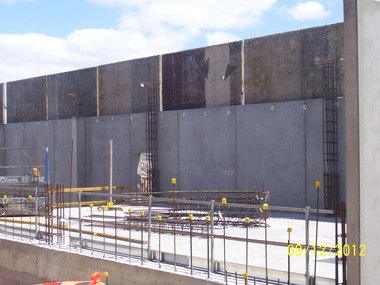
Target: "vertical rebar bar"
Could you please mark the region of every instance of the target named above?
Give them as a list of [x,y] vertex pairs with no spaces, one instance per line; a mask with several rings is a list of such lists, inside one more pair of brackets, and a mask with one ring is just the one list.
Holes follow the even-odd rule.
[[309,228],[310,212],[310,208],[311,207],[307,206],[305,208],[305,243],[307,247],[306,249],[305,256],[305,264],[306,270],[305,274],[306,280],[306,285],[309,285],[310,273],[310,269],[309,246],[310,243],[309,238]]
[[193,275],[193,251],[192,234],[192,224],[193,214],[189,214],[189,223],[190,239],[190,263],[191,275]]
[[245,278],[245,281],[246,285],[247,285],[248,281],[248,261],[249,245],[249,228],[250,218],[248,217],[246,217],[244,221],[245,221],[246,231],[246,269],[245,273],[247,274],[247,278]]
[[[340,211],[341,219],[341,226],[342,230],[341,235],[342,241],[341,243],[343,246],[346,245],[346,223],[345,210],[345,206],[344,202],[341,202],[341,207]],[[342,285],[347,285],[347,259],[346,255],[349,255],[346,253],[345,255],[344,249],[343,247],[342,252]]]
[[224,265],[224,271],[225,283],[226,285],[228,284],[227,275],[226,256],[226,216],[226,206],[227,200],[226,198],[222,198],[223,210],[223,247]]
[[158,236],[159,234],[159,242],[158,247],[159,251],[158,256],[159,268],[161,268],[161,234],[162,220],[162,216],[158,216],[157,218],[159,229]]
[[90,205],[90,219],[91,235],[91,255],[93,255],[93,235],[94,237],[93,228],[93,206],[95,205],[91,204]]
[[214,272],[216,271],[215,265],[215,261],[214,248],[215,244],[214,225],[214,217],[215,205],[215,201],[213,200],[211,200],[210,206],[210,210],[211,228],[210,227],[211,234],[211,239],[210,243],[211,249],[210,248],[211,262],[211,271]]
[[319,190],[321,186],[320,182],[318,181],[316,182],[317,194],[317,207],[316,212],[317,210],[316,217],[316,230],[315,245],[314,254],[315,258],[314,269],[314,283],[316,283],[316,279],[317,263],[317,259],[318,253],[317,255],[318,241],[318,232],[319,214]]
[[101,206],[102,212],[103,224],[102,222],[103,226],[103,256],[104,258],[106,254],[105,247],[105,206]]
[[175,189],[176,179],[174,178],[173,177],[171,181],[172,183],[172,190],[173,208],[173,234],[174,258],[174,270],[175,272],[177,271],[176,264],[177,266],[176,245],[176,208]]
[[[70,189],[69,196],[70,203],[69,210],[69,218],[68,216],[69,222],[69,239],[71,236],[71,219],[72,219],[71,215],[71,211],[72,193],[72,188],[73,164],[74,146],[74,139],[72,139],[71,145],[71,149],[70,166],[70,171],[69,180],[70,186],[69,184]],[[69,248],[70,250],[70,247]]]
[[[335,219],[335,246],[339,245],[338,244],[338,207],[338,203],[339,202],[335,201],[335,209],[334,213]],[[339,285],[339,258],[337,254],[335,254],[335,285]]]
[[268,204],[263,204],[263,209],[265,213],[265,218],[264,216],[265,222],[265,263],[266,281],[266,285],[268,285],[268,250],[267,233],[267,227],[268,209]]
[[[23,217],[23,195],[24,197],[23,190],[23,182],[24,184],[23,177],[24,170],[23,151],[24,153],[23,144],[23,140],[21,143],[21,169],[20,167],[21,173],[21,192],[20,199],[21,213],[21,217]],[[21,222],[21,240],[23,240],[23,225]]]
[[112,197],[113,191],[113,141],[111,138],[109,141],[110,152],[109,165],[109,191],[110,195],[109,198],[109,202],[111,202],[113,201]]
[[117,243],[117,213],[116,208],[113,208],[114,212],[114,216],[115,230],[115,241],[114,239],[115,245],[115,260],[117,260],[118,251],[117,246],[118,246]]
[[4,202],[4,208],[5,224],[5,237],[7,237],[7,215],[8,217],[7,213],[8,215],[7,210],[8,212],[7,207],[7,195],[5,195],[3,196]]
[[[82,192],[80,191],[78,191],[78,210],[79,226],[79,240],[80,252],[82,252],[82,246],[83,248],[82,239],[82,223],[81,206]],[[104,220],[103,221],[104,223]]]
[[129,214],[128,224],[129,228],[129,264],[131,261],[131,215],[133,210],[131,209],[133,208],[129,208],[128,210]]
[[152,216],[152,195],[149,195],[148,202],[148,234],[147,243],[148,241],[147,248],[147,258],[148,260],[152,260],[151,240],[151,236]]
[[140,211],[141,221],[141,265],[143,265],[143,223],[144,211]]
[[109,285],[109,279],[108,281],[109,276],[108,272],[104,272],[104,275],[106,279],[106,285]]
[[32,197],[30,194],[28,197],[29,215],[29,238],[31,242],[32,238],[32,227],[31,223],[32,225],[31,218],[31,209]]
[[292,231],[292,228],[289,227],[287,230],[288,234],[288,252],[287,250],[288,256],[288,285],[290,285],[290,254],[289,250],[290,242],[290,235]]
[[209,234],[210,220],[211,220],[210,216],[206,216],[206,220],[207,234],[207,270],[208,278],[210,278],[210,240],[209,242],[210,238]]

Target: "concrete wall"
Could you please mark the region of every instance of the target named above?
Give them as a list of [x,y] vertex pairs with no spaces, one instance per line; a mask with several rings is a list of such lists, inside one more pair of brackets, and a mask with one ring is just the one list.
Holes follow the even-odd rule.
[[[49,159],[50,181],[64,184],[69,187],[70,175],[71,141],[72,136],[71,135],[72,124],[71,119],[68,120],[46,121],[8,124],[4,126],[4,135],[2,139],[3,146],[8,148],[19,147],[49,147]],[[20,165],[20,151],[7,151],[3,154],[5,155],[4,165]],[[42,151],[38,151],[38,163],[43,165],[44,157]],[[19,169],[15,170],[8,170],[6,174],[9,175],[20,175]],[[34,149],[28,154],[32,161],[35,161],[36,153]]]
[[145,94],[146,90],[140,86],[140,82],[159,82],[159,56],[152,57],[144,58],[105,65],[103,65],[98,67],[99,101],[99,115],[111,115],[143,112],[146,110],[145,105],[146,105]]
[[[360,186],[359,161],[360,157],[359,144],[359,107],[358,64],[358,38],[357,15],[357,5],[356,1],[344,0],[344,16],[345,20],[344,27],[344,51],[345,57],[344,61],[345,71],[345,102],[346,108],[345,117],[346,149],[345,155],[346,161],[346,175],[347,185],[346,189],[347,197],[347,243],[351,245],[361,245],[360,230]],[[357,255],[356,256],[350,255],[348,258],[348,276],[349,284],[360,284],[361,274],[360,265],[362,258]]]
[[241,104],[242,85],[242,41],[218,45],[197,49],[162,55],[162,84],[163,110],[171,110],[220,106],[238,105]]
[[362,258],[360,266],[360,284],[374,284],[378,282],[378,272],[380,272],[380,249],[377,236],[380,234],[380,226],[377,220],[380,215],[379,207],[380,199],[380,195],[377,190],[380,183],[380,177],[377,172],[380,168],[380,118],[379,114],[380,102],[379,96],[380,92],[379,79],[378,75],[380,63],[380,56],[378,52],[380,48],[380,38],[373,35],[378,34],[377,28],[380,24],[380,1],[359,0],[357,6],[358,32],[358,88],[359,128],[359,148],[360,158],[359,163],[360,185],[360,243],[365,244],[367,248],[367,255]]
[[5,93],[4,91],[5,85],[4,83],[0,83],[0,102],[1,106],[0,111],[0,121],[3,125],[4,121],[3,118],[4,114],[3,111],[3,107],[5,102],[4,101],[4,97]]
[[[97,116],[97,79],[96,68],[88,68],[80,70],[51,75],[47,76],[47,91],[46,95],[48,102],[48,120],[71,118],[81,112],[80,116]],[[74,96],[68,96],[68,94],[79,95],[80,97],[78,98]]]
[[[271,191],[271,204],[302,207],[306,205],[315,206],[316,197],[314,189],[315,181],[323,179],[322,102],[319,98],[314,100],[282,102],[186,110],[159,112],[158,162],[161,191],[171,190],[171,177],[177,178],[178,183],[177,187],[181,190],[248,190],[265,185],[265,189]],[[71,182],[73,187],[109,185],[109,140],[113,139],[113,185],[138,185],[137,168],[139,154],[145,151],[145,113],[138,114],[107,116],[11,124],[4,125],[4,143],[5,147],[20,146],[49,146],[51,182],[70,187],[70,168],[72,168]],[[14,157],[6,157],[5,162],[10,165],[12,160],[20,161]],[[344,174],[340,185],[344,198]],[[340,147],[344,149],[343,131],[340,140]],[[340,104],[338,112],[343,113],[344,104]],[[71,151],[73,151],[73,163],[71,167]],[[344,162],[342,151],[339,158]],[[341,130],[343,121],[339,121]]]
[[343,70],[340,59],[343,58],[343,24],[325,26],[279,34],[259,38],[249,39],[244,41],[244,66],[245,100],[247,104],[306,99],[321,98],[323,90],[321,71],[321,67],[315,64],[314,60],[316,57],[332,59],[336,59],[338,63],[338,93],[341,97],[343,93],[342,83],[344,82]]
[[[145,111],[146,90],[140,86],[140,82],[160,82],[162,87],[161,101],[164,111],[210,107],[262,103],[322,98],[322,69],[313,60],[318,57],[338,60],[338,94],[343,95],[344,74],[341,59],[343,55],[343,23],[274,35],[217,45],[162,55],[162,63],[159,56],[155,56],[110,64],[96,67],[29,79],[10,82],[7,89],[8,105],[8,123],[46,120],[65,119],[78,115],[84,117],[138,113]],[[83,97],[68,96],[68,94],[75,94]]]
[[10,123],[20,122],[39,121],[46,119],[46,99],[45,95],[46,91],[46,76],[11,82],[7,83],[7,122]]
[[0,277],[3,284],[19,285],[68,280],[88,280],[93,272],[109,272],[109,283],[113,285],[138,284],[140,285],[149,284],[163,284],[168,285],[172,284],[191,285],[195,284],[204,285],[208,285],[221,284],[215,282],[193,278],[189,276],[163,271],[107,260],[100,260],[97,258],[75,254],[52,248],[48,248],[1,239],[0,244]]

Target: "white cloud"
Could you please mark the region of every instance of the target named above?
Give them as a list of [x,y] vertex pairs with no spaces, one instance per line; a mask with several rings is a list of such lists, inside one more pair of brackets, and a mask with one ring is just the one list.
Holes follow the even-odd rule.
[[230,42],[237,41],[241,39],[237,36],[233,34],[227,33],[220,31],[219,31],[212,33],[207,33],[206,35],[207,43],[208,47],[209,45],[213,45]]
[[285,8],[288,15],[292,18],[298,21],[313,20],[319,19],[323,19],[331,16],[331,12],[330,10],[326,10],[324,6],[320,3],[316,1],[309,1],[307,2],[301,2],[290,8]]
[[[86,0],[97,5],[110,6],[115,6],[122,11],[123,15],[119,20],[119,29],[86,29],[74,31],[63,39],[37,34],[11,35],[7,34],[0,34],[0,52],[2,59],[0,66],[0,82],[4,82],[93,66],[119,61],[183,50],[196,40],[203,39],[209,45],[224,42],[234,41],[239,38],[228,32],[230,30],[251,27],[260,23],[262,14],[271,8],[277,0],[237,0],[233,1],[217,0],[191,0]],[[22,0],[0,0],[9,2]]]
[[[12,34],[0,34],[0,53],[2,57],[0,64],[0,82],[7,82],[20,79],[46,75],[104,64],[131,59],[145,57],[178,50],[183,49],[183,41],[176,38],[176,35],[171,35],[167,34],[161,38],[150,38],[140,32],[134,31],[121,31],[102,29],[87,29],[74,31],[66,39],[62,39],[38,34],[26,34],[22,35]],[[178,41],[174,42],[174,36]]]
[[155,28],[154,24],[159,23],[173,27],[181,28],[218,29],[245,28],[249,26],[255,25],[261,22],[260,17],[263,13],[272,7],[276,0],[237,0],[233,1],[211,0],[206,1],[202,0],[183,1],[173,0],[155,0],[139,1],[138,4],[130,4],[134,1],[110,0],[92,0],[97,2],[101,1],[104,4],[108,2],[115,3],[116,1],[120,5],[129,10],[134,7],[133,12],[124,14],[119,27],[127,29],[132,27],[136,27],[136,22],[146,30],[151,30]]

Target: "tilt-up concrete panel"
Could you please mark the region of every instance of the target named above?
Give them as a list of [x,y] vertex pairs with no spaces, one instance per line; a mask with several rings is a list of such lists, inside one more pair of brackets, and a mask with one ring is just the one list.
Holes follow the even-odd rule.
[[[23,138],[23,131],[24,127],[23,123],[15,123],[11,124],[4,125],[4,146],[7,148],[20,148],[22,144]],[[5,158],[4,165],[9,166],[21,166],[21,159],[20,150],[7,150],[4,154]],[[15,168],[13,169],[5,169],[5,175],[11,176],[12,175],[20,175],[20,168]]]
[[343,92],[344,75],[342,61],[343,55],[343,23],[273,35],[251,39],[244,40],[244,75],[245,99],[247,104],[308,99],[321,98],[323,94],[322,75],[321,67],[314,62],[316,58],[335,60],[338,68],[337,75],[337,82],[338,94],[341,96]]
[[206,103],[205,90],[205,81],[208,75],[208,63],[205,57],[205,48],[200,48],[198,49],[188,50],[175,53],[162,55],[162,89],[163,111],[172,110],[198,108],[205,107]]
[[247,104],[293,100],[300,99],[301,86],[300,77],[301,79],[300,62],[300,32],[290,32],[288,33],[279,34],[253,39],[245,40],[244,44],[245,70],[244,80],[245,84],[245,99]]
[[261,188],[264,183],[265,189],[271,192],[270,201],[272,205],[286,205],[290,206],[303,207],[305,202],[305,112],[303,108],[303,102],[285,102],[287,103],[246,105],[238,108],[236,117],[237,133],[237,181],[238,189],[252,189],[255,187]]
[[323,163],[323,108],[321,99],[305,100],[305,135],[306,145],[305,154],[306,164],[305,173],[306,177],[305,184],[305,205],[315,208],[317,204],[317,192],[315,186],[315,182],[318,181],[322,182],[322,187],[320,191],[320,201],[323,206],[323,174],[324,170]]
[[7,123],[13,123],[20,122],[39,121],[46,120],[46,76],[16,81],[7,83]]
[[[20,148],[21,144],[25,148],[32,148],[32,150],[24,150],[25,155],[23,159],[26,165],[28,157],[32,164],[38,159],[38,164],[44,164],[44,152],[40,149],[36,152],[35,147],[48,147],[49,159],[49,181],[55,184],[63,184],[68,188],[70,184],[71,151],[72,131],[72,119],[67,120],[45,121],[18,123],[4,125],[4,146],[10,148]],[[3,165],[21,165],[21,150],[8,150],[4,152],[5,160]],[[20,168],[7,170],[6,175],[20,175]]]
[[52,125],[53,131],[53,145],[51,149],[49,146],[49,157],[51,170],[50,173],[50,181],[55,184],[63,184],[66,188],[70,187],[70,180],[73,185],[73,180],[70,173],[71,165],[72,161],[71,157],[73,141],[72,132],[72,119],[62,119],[60,120],[55,120],[49,121],[49,124]]
[[179,168],[178,187],[182,190],[232,190],[236,188],[236,159],[235,155],[236,145],[235,138],[235,107],[223,107],[221,108],[211,108],[187,111],[188,110],[179,111]]
[[131,185],[140,186],[140,178],[137,174],[137,170],[139,159],[140,154],[146,152],[146,113],[140,113],[138,114],[132,114],[129,116],[130,130],[129,136],[130,140],[130,166],[129,171],[131,179],[130,181]]
[[142,82],[159,82],[159,56],[150,57],[104,65],[98,67],[99,97],[99,115],[105,115],[126,114],[144,112],[146,109],[146,89],[142,88],[140,84]]
[[[0,125],[0,147],[3,148],[4,148],[5,141],[5,137],[4,135],[5,133],[4,129],[4,125]],[[5,164],[5,152],[4,150],[0,150],[0,166],[4,166]],[[5,170],[4,168],[0,168],[0,174],[1,176],[5,175]]]
[[302,90],[301,89],[302,96],[298,99],[305,99],[322,98],[323,93],[322,74],[322,64],[314,62],[316,58],[325,59],[336,60],[337,72],[337,90],[340,97],[344,93],[342,88],[344,80],[344,66],[342,65],[343,51],[343,26],[342,22],[337,24],[324,26],[299,31],[300,35],[300,65],[299,69],[301,73],[300,81]]
[[208,107],[235,105],[239,105],[241,103],[240,98],[242,90],[242,79],[241,66],[242,62],[241,55],[242,41],[226,44],[216,45],[205,48],[205,58],[208,65],[208,71],[205,83],[206,105]]
[[4,124],[5,122],[3,120],[3,113],[4,99],[4,95],[5,95],[4,91],[5,85],[4,83],[0,83],[0,102],[1,106],[0,111],[0,124]]
[[[379,76],[380,56],[378,51],[380,50],[380,39],[378,36],[378,28],[380,25],[380,2],[359,0],[357,3],[357,27],[358,59],[357,63],[358,73],[358,94],[350,94],[350,100],[354,100],[354,96],[358,96],[358,101],[356,105],[351,105],[348,113],[346,117],[349,122],[348,116],[355,116],[358,109],[359,114],[359,141],[352,142],[351,148],[358,142],[359,152],[359,160],[351,161],[353,154],[350,154],[350,162],[354,164],[359,164],[359,195],[350,188],[350,199],[360,199],[360,211],[356,211],[349,214],[350,220],[350,227],[354,226],[352,215],[358,215],[360,218],[360,244],[364,244],[367,247],[366,256],[361,258],[360,265],[360,285],[378,283],[378,272],[380,272],[380,248],[379,244],[380,224],[377,222],[380,215],[380,195],[379,191],[380,179],[379,173],[380,165],[380,118],[379,114],[380,102],[379,94],[380,94]],[[350,178],[348,183],[355,183],[352,187],[358,187],[354,177]],[[350,172],[356,169],[355,165],[346,164]],[[354,59],[355,55],[351,46],[348,50],[350,56]],[[358,130],[350,129],[350,138],[354,139],[353,133]],[[353,88],[356,88],[356,82],[352,82]],[[352,77],[356,71],[350,70]],[[354,237],[355,233],[350,233],[350,238]],[[348,211],[356,210],[349,208]],[[355,31],[351,31],[351,36]],[[351,129],[355,125],[350,125]]]
[[159,179],[160,191],[168,191],[172,189],[171,178],[177,178],[178,180],[179,174],[179,118],[178,118],[180,111],[167,111],[165,112],[160,112],[158,116],[158,157]]
[[[22,152],[25,154],[24,158],[24,165],[26,165],[26,160],[33,165],[45,166],[46,161],[46,153],[44,149],[40,149],[43,148],[49,147],[50,153],[48,165],[48,169],[41,167],[41,174],[46,177],[50,173],[55,173],[54,165],[54,161],[56,154],[56,150],[53,149],[54,143],[54,129],[53,124],[46,121],[38,121],[34,122],[28,122],[23,124],[23,147],[26,149]],[[32,171],[29,169],[25,169],[25,171]],[[29,172],[24,174],[30,174]]]
[[128,115],[119,115],[115,116],[107,116],[87,118],[87,128],[89,155],[88,176],[89,174],[89,186],[108,186],[110,181],[110,140],[113,139],[113,186],[130,185],[130,173],[129,169],[130,165],[130,139],[129,135],[130,131],[130,120]]
[[47,76],[47,86],[48,108],[48,120],[70,118],[76,116],[81,116],[88,117],[97,115],[97,91],[96,68],[88,68],[86,69],[78,70],[57,74]]

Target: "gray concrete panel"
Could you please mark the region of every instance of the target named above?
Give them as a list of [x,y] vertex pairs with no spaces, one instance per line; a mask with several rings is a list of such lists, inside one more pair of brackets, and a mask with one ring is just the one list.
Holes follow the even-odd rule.
[[241,46],[242,42],[237,42],[207,47],[205,49],[205,58],[208,63],[208,75],[205,81],[206,107],[210,107],[234,105],[237,104],[235,98],[240,98],[241,90]]
[[67,119],[63,120],[57,120],[49,121],[49,123],[54,132],[53,137],[53,145],[50,149],[50,145],[49,147],[50,173],[50,181],[55,184],[62,184],[66,187],[70,187],[70,181],[72,178],[72,176],[70,180],[71,159],[72,139],[72,119]]
[[[22,144],[23,136],[23,131],[24,127],[23,123],[15,123],[11,124],[4,125],[4,146],[7,148],[20,148]],[[4,155],[5,155],[5,160],[4,165],[21,165],[21,160],[20,151],[16,151],[12,150],[13,151],[6,151]],[[20,169],[8,169],[5,171],[5,175],[20,175]]]
[[7,122],[10,123],[22,122],[37,121],[41,121],[46,119],[46,97],[45,93],[46,87],[46,76],[16,81],[7,83]]
[[98,69],[99,95],[99,115],[108,115],[128,113],[132,113],[132,94],[131,69],[132,67],[129,61],[121,62],[99,66]]
[[140,153],[146,152],[146,137],[145,132],[146,134],[146,128],[145,124],[146,120],[145,114],[142,113],[138,114],[133,114],[129,116],[130,124],[130,131],[129,135],[130,143],[130,166],[129,170],[130,176],[130,181],[131,185],[135,185],[136,186],[140,185],[139,177],[137,175],[137,170],[139,158]]
[[229,74],[230,80],[230,105],[242,105],[241,99],[243,87],[242,68],[243,63],[242,60],[242,49],[243,41],[239,41],[237,42],[233,42],[229,44],[229,48],[230,66],[234,70],[230,76]]
[[146,103],[145,89],[140,86],[140,82],[159,82],[159,56],[153,56],[139,59],[98,66],[99,82],[99,111],[100,115],[105,115],[124,114],[144,112]]
[[130,143],[129,136],[130,120],[128,115],[119,115],[117,116],[106,116],[95,118],[87,118],[87,137],[89,152],[89,158],[88,173],[89,177],[88,182],[88,186],[108,186],[110,174],[109,168],[110,156],[110,139],[113,140],[113,186],[131,185],[129,168],[130,166]]
[[[26,159],[30,160],[30,163],[34,165],[34,164],[43,165],[45,164],[45,152],[39,147],[48,147],[50,150],[49,162],[49,166],[48,173],[56,173],[55,169],[53,168],[54,164],[54,160],[58,150],[53,149],[54,143],[54,128],[53,124],[46,121],[39,121],[37,122],[32,122],[24,123],[23,128],[23,148],[33,148],[24,150],[25,155],[24,160],[24,164],[26,164]],[[46,169],[41,168],[41,174],[45,176],[46,174]],[[25,171],[32,171],[29,169],[25,169]]]
[[337,84],[339,96],[342,96],[343,89],[342,88],[344,80],[344,75],[342,63],[340,59],[343,58],[343,23],[326,26],[303,30],[300,31],[301,59],[300,71],[301,71],[302,98],[298,99],[303,99],[322,98],[323,93],[322,76],[322,68],[320,64],[316,64],[314,60],[317,58],[337,60],[338,70],[338,77]]
[[[4,139],[5,143],[4,146],[10,148],[20,148],[22,144],[25,148],[30,147],[34,148],[37,147],[49,147],[49,174],[50,182],[57,184],[63,184],[69,188],[70,182],[70,171],[71,145],[71,129],[72,125],[71,120],[59,120],[55,121],[45,121],[22,123],[17,123],[4,125]],[[5,165],[21,165],[21,160],[20,151],[5,151]],[[45,158],[42,151],[28,150],[24,150],[32,162],[36,160],[36,153],[38,158],[38,164],[42,164]],[[16,170],[8,170],[6,175],[20,175],[20,169]]]
[[132,89],[132,109],[133,113],[138,113],[146,111],[146,89],[141,87],[140,82],[150,82],[155,83],[159,82],[159,56],[138,59],[131,61],[132,69],[131,83]]
[[244,45],[244,70],[245,98],[247,104],[282,101],[299,100],[304,99],[321,98],[323,93],[322,88],[322,82],[321,67],[315,64],[314,59],[317,57],[323,58],[336,59],[338,64],[338,94],[342,95],[344,78],[343,66],[340,60],[343,56],[343,23],[337,24],[268,36],[259,38],[245,40]]
[[160,112],[158,122],[158,159],[159,179],[160,191],[168,191],[172,189],[171,178],[179,178],[179,128],[178,119],[179,111],[167,111],[165,112]]
[[305,134],[304,132],[305,116],[303,108],[303,102],[288,102],[282,103],[248,105],[237,108],[236,122],[237,124],[237,189],[253,189],[255,186],[261,189],[264,182],[265,189],[271,192],[270,204],[275,205],[283,205],[303,207],[305,200]]
[[0,83],[0,105],[1,103],[0,112],[0,123],[2,124],[6,123],[3,120],[3,114],[4,98],[5,94],[4,91],[5,85],[4,83]]
[[202,48],[162,55],[162,86],[163,110],[172,110],[183,109],[200,108],[205,107],[206,103],[205,92],[205,80],[208,75],[208,64],[205,57],[205,52],[204,48]]
[[236,174],[235,170],[236,166],[235,147],[235,107],[224,107],[222,108],[210,108],[202,110],[185,110],[179,112],[179,167],[178,188],[182,190],[231,190],[236,188]]
[[306,176],[305,185],[305,205],[315,208],[317,204],[317,192],[315,186],[315,182],[318,181],[322,182],[322,187],[320,191],[320,201],[323,206],[323,174],[324,170],[323,159],[323,107],[321,99],[317,99],[313,100],[306,100],[305,103],[306,110],[305,112],[306,116],[305,125],[306,153],[306,165],[305,172]]
[[297,31],[287,33],[279,34],[253,39],[245,40],[244,47],[244,66],[245,73],[244,77],[245,87],[245,99],[247,104],[282,101],[295,100],[300,99],[301,86],[300,85],[300,33]]
[[[0,125],[0,147],[3,148],[4,148],[5,140],[5,136],[4,125]],[[4,150],[0,150],[0,166],[4,166],[5,164],[5,152]],[[4,168],[0,168],[0,175],[5,175],[5,170]]]
[[[360,167],[359,162],[360,158],[359,113],[359,84],[358,79],[359,75],[358,60],[359,49],[358,44],[358,1],[344,0],[344,53],[345,79],[344,84],[345,108],[345,128],[346,146],[345,150],[346,168],[346,188],[347,226],[347,244],[361,244],[361,215],[362,217],[360,202],[361,193],[360,184]],[[361,263],[365,260],[357,255],[349,255],[347,261],[348,280],[353,284],[363,285],[367,283],[360,283],[361,269]]]
[[[47,76],[47,88],[49,120],[56,119],[65,119],[77,116],[78,112],[81,113],[80,116],[88,117],[89,116],[97,116],[97,95],[96,68],[88,68],[86,69],[78,70]],[[74,96],[69,96],[67,94],[84,95],[78,98]]]

